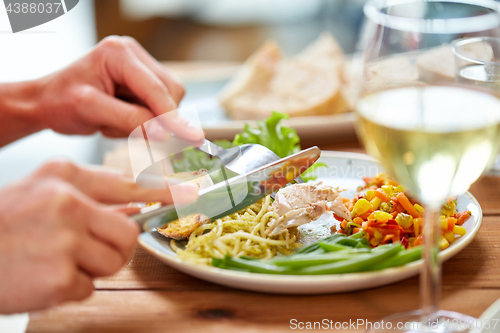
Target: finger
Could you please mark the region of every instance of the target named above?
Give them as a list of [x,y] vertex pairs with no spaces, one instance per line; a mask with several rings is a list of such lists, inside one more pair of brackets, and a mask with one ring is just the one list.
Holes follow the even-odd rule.
[[66,290],[62,297],[62,301],[77,301],[82,300],[90,296],[94,290],[94,285],[91,277],[84,272],[79,270],[75,268],[76,271],[72,280],[71,284]]
[[[203,142],[204,135],[202,130],[194,126],[187,126],[188,122],[180,117],[175,113],[167,112],[177,110],[177,105],[170,94],[167,87],[133,52],[123,48],[115,48],[108,56],[106,60],[106,67],[114,82],[125,86],[147,105],[153,114],[153,115],[158,116],[168,113],[162,122],[167,130],[184,139],[200,146]],[[143,123],[137,123],[137,127]]]
[[115,98],[97,90],[92,90],[84,101],[78,105],[78,111],[81,115],[82,120],[86,123],[98,127],[106,127],[114,130],[115,133],[127,133],[119,136],[127,136],[139,125],[150,120],[154,117],[149,110],[142,106],[125,102],[119,99]]
[[92,277],[99,277],[113,275],[124,264],[128,258],[123,256],[123,253],[103,242],[89,235],[81,235],[78,250],[76,254],[76,262],[80,269],[82,270]]
[[142,208],[140,207],[136,207],[125,205],[114,205],[106,207],[106,209],[116,212],[119,212],[129,216],[140,213],[140,212]]
[[[140,187],[135,181],[132,175],[118,170],[112,170],[102,167],[95,167],[87,168],[79,167],[79,176],[68,180],[81,191],[95,200],[104,203],[152,202],[160,202],[168,204],[173,203],[173,199],[169,188],[163,189],[149,189]],[[176,204],[189,203],[195,201],[198,197],[198,186],[191,183],[184,183],[176,185],[175,200]],[[164,182],[163,178],[158,180]]]
[[[56,160],[44,164],[30,176],[36,180],[54,177],[63,180],[77,188],[79,191],[99,202],[113,204],[135,202],[160,202],[169,204],[173,203],[172,196],[169,189],[152,189],[142,188],[137,185],[132,175],[118,169],[96,166],[83,167],[67,161]],[[198,186],[194,184],[185,182],[187,183],[176,184],[176,192],[175,203],[189,203],[195,201],[198,197]],[[164,177],[158,180],[165,184]]]
[[94,287],[93,282],[91,277],[90,277],[86,274],[80,271],[79,271],[75,274],[77,274],[76,279],[76,286],[72,289],[74,290],[69,300],[81,300],[86,298],[90,296],[94,290]]
[[136,56],[151,70],[159,77],[161,81],[165,84],[177,105],[179,104],[185,93],[184,87],[180,80],[175,75],[162,65],[145,50],[135,39],[125,36],[124,39],[128,44]]
[[[88,229],[87,229],[90,235],[97,240],[107,245],[119,253],[123,261],[127,260],[137,241],[137,238],[139,234],[139,228],[136,223],[123,214],[103,209],[97,206],[93,206],[82,215],[86,215],[84,220]],[[110,252],[101,247],[97,250],[104,254],[108,254],[110,259],[116,260],[116,257],[110,254]]]

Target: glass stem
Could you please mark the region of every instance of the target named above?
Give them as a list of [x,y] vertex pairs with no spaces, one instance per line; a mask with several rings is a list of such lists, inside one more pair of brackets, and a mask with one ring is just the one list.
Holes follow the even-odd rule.
[[435,322],[436,313],[439,309],[440,292],[441,282],[441,265],[438,259],[438,253],[439,251],[438,244],[440,237],[440,232],[439,217],[441,204],[426,204],[424,234],[424,248],[423,255],[424,263],[422,267],[420,279],[420,285],[421,305],[423,313],[422,322],[424,327],[431,322]]

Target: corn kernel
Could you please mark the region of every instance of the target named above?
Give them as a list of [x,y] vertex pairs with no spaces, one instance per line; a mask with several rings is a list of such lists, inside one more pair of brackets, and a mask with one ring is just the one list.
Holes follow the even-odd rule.
[[378,210],[373,213],[374,217],[374,218],[377,222],[378,223],[384,223],[393,218],[391,214],[388,213],[383,211]]
[[391,211],[392,208],[392,204],[391,203],[383,202],[380,205],[380,209],[383,211],[387,212],[387,213]]
[[392,196],[394,189],[395,188],[391,185],[384,185],[381,187],[384,192],[389,196]]
[[414,207],[416,211],[420,214],[423,214],[424,212],[424,208],[418,204],[414,204]]
[[403,213],[399,213],[396,217],[395,219],[399,226],[400,226],[405,229],[409,229],[413,224],[414,220],[412,216],[408,214]]
[[442,236],[441,237],[439,241],[439,248],[443,250],[449,247],[450,244],[447,239]]
[[355,204],[353,210],[352,209],[352,213],[355,217],[357,215],[361,215],[368,212],[372,207],[370,203],[365,199],[359,199]]
[[374,211],[378,209],[381,203],[382,202],[380,198],[377,197],[373,198],[370,202],[370,203],[372,206],[372,208]]
[[455,234],[453,232],[449,231],[447,231],[444,235],[444,236],[449,243],[452,244],[455,240]]
[[464,227],[458,226],[454,226],[453,231],[453,233],[458,235],[462,236],[466,234],[466,229]]
[[366,193],[366,194],[365,198],[369,201],[373,201],[372,200],[374,196],[374,191],[372,190],[368,190]]

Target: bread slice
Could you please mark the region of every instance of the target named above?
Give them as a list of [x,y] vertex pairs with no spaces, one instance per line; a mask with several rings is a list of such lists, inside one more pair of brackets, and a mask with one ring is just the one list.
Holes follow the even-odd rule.
[[455,82],[455,61],[452,46],[448,44],[446,44],[439,47],[431,49],[418,56],[416,62],[420,78],[424,82]]
[[221,104],[233,119],[263,119],[269,116],[273,110],[287,113],[292,117],[329,114],[346,111],[347,104],[342,94],[341,89],[343,82],[343,55],[341,49],[331,34],[323,34],[313,43],[300,54],[290,59],[284,59],[277,45],[273,42],[267,42],[252,55],[244,64],[238,74],[229,82],[220,95]]
[[368,90],[372,90],[376,91],[395,87],[408,84],[414,84],[419,78],[418,72],[415,66],[411,61],[407,54],[398,54],[380,60],[367,65],[367,80],[366,85]]
[[[156,230],[161,234],[167,237],[177,239],[183,239],[189,237],[190,234],[200,226],[211,221],[209,218],[202,214],[192,214],[172,222],[163,227]],[[200,169],[202,170],[191,172],[182,172],[166,176],[168,184],[173,184],[181,182],[190,182],[198,185],[200,189],[203,189],[213,185],[213,183],[206,169]]]

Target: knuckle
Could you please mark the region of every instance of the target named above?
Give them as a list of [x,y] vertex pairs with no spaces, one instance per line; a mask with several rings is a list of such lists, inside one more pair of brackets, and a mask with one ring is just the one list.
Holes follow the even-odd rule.
[[79,170],[79,167],[74,163],[70,161],[61,159],[59,160],[55,160],[45,163],[39,170],[39,174],[46,177],[49,176],[56,176],[61,179],[67,180],[75,177]]
[[174,90],[173,92],[179,100],[183,98],[185,94],[186,90],[183,84],[179,82],[176,82],[173,86]]
[[124,50],[126,47],[126,40],[124,37],[113,35],[114,36],[109,36],[105,38],[99,43],[99,47],[97,48],[104,50]]
[[72,190],[69,185],[63,182],[54,183],[49,191],[48,195],[51,205],[54,214],[58,216],[70,216],[78,210],[80,202]]
[[150,89],[149,94],[150,97],[157,96],[162,96],[169,93],[169,92],[166,86],[158,79],[154,80],[152,80],[152,81],[149,88]]
[[74,89],[72,94],[71,103],[73,105],[77,105],[81,107],[85,107],[87,105],[91,102],[92,102],[95,95],[95,88],[90,85],[78,85],[76,89]]
[[137,43],[137,40],[130,36],[123,36],[119,37],[123,42],[138,46],[139,45],[140,45],[138,41]]

